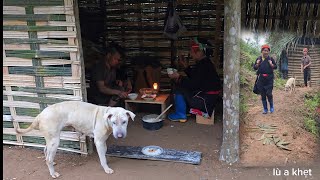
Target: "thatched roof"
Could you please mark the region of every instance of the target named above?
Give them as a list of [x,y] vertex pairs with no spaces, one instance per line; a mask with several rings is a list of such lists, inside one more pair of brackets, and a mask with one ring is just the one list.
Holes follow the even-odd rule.
[[242,0],[242,27],[252,30],[259,31],[281,31],[294,32],[298,36],[311,37],[313,38],[320,37],[320,0],[301,0],[297,1],[293,0]]

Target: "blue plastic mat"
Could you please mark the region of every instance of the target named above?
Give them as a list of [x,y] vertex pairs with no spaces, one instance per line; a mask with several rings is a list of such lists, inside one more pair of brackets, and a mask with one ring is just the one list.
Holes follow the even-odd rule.
[[163,153],[157,156],[149,156],[142,153],[141,151],[143,147],[137,146],[138,147],[132,146],[120,146],[110,145],[112,146],[108,146],[108,148],[107,155],[110,156],[128,158],[139,159],[154,160],[167,161],[171,161],[185,163],[197,165],[199,165],[201,161],[201,152],[193,151],[184,151],[172,149],[167,149],[163,148]]

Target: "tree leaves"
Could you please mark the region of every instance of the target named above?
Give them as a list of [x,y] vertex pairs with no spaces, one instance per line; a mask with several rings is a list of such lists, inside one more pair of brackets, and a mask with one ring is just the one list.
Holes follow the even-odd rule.
[[263,145],[275,145],[279,148],[283,150],[287,150],[290,151],[292,150],[287,147],[290,143],[285,141],[285,140],[275,135],[274,135],[277,129],[277,126],[270,124],[272,125],[259,124],[258,126],[259,128],[263,133],[259,139],[256,140],[261,141],[262,141]]

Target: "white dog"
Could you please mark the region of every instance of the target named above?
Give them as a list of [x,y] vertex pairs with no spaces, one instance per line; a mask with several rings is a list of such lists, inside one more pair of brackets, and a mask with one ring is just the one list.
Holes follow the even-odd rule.
[[37,116],[32,124],[26,129],[16,129],[16,133],[27,133],[38,126],[46,141],[46,146],[44,150],[46,161],[50,174],[54,179],[61,175],[55,171],[53,166],[55,156],[60,140],[60,133],[64,126],[73,126],[77,131],[94,138],[94,142],[98,153],[101,165],[106,173],[110,174],[114,171],[107,166],[106,153],[107,149],[106,140],[112,132],[115,138],[125,138],[127,133],[127,126],[129,117],[134,121],[135,114],[120,107],[110,107],[100,106],[84,102],[76,101],[66,101],[52,105],[46,108]]
[[285,91],[290,90],[290,92],[291,94],[294,90],[295,92],[296,81],[295,80],[297,79],[293,78],[289,78],[286,83],[285,86]]

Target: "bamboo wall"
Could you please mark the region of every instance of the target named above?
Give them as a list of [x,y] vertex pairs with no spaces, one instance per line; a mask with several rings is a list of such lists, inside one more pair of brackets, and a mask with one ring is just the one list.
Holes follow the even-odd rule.
[[[66,101],[70,100],[75,101],[81,101],[85,100],[85,93],[82,89],[84,84],[82,78],[82,73],[80,57],[79,38],[75,16],[77,9],[73,0],[42,0],[44,1],[32,0],[25,1],[17,0],[5,0],[3,3],[3,65],[3,144],[9,144],[27,146],[44,147],[44,139],[38,130],[34,130],[22,136],[15,133],[14,127],[27,128],[37,115],[46,107],[58,102]],[[69,129],[65,128],[61,135],[61,143],[59,149],[85,154],[87,153],[85,137]]]
[[301,73],[301,60],[303,56],[303,48],[308,48],[308,55],[310,56],[311,60],[311,86],[320,86],[320,45],[311,45],[297,44],[295,48],[289,48],[288,51],[288,64],[289,72],[288,70],[289,77],[296,77],[296,84],[303,85],[304,85],[304,82],[303,73]]

